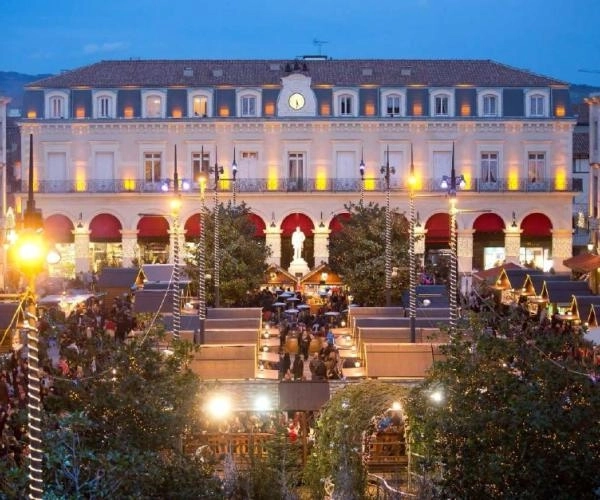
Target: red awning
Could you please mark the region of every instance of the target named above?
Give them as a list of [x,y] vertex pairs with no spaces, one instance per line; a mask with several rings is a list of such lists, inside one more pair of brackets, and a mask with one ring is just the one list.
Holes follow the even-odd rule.
[[155,241],[169,241],[169,224],[167,220],[164,216],[156,215],[152,215],[150,216],[143,216],[139,221],[137,225],[138,235],[138,240]]
[[473,229],[477,232],[483,232],[488,233],[497,232],[501,232],[505,229],[505,225],[503,219],[496,214],[492,213],[488,213],[478,216],[473,225]]
[[119,220],[114,216],[110,214],[99,214],[91,220],[89,225],[90,233],[90,242],[120,242],[122,238],[121,233],[122,226]]
[[266,225],[262,218],[258,215],[253,213],[248,213],[248,217],[251,223],[255,225],[255,229],[254,238],[265,238],[265,233]]
[[534,213],[525,217],[521,223],[522,235],[525,236],[540,236],[544,237],[551,236],[552,225],[550,220],[546,215],[539,213]]
[[329,228],[332,233],[335,233],[341,231],[344,222],[350,219],[351,213],[344,212],[334,216],[329,224]]
[[300,227],[301,231],[307,236],[312,236],[313,228],[313,224],[309,217],[303,214],[297,213],[292,214],[285,218],[281,225],[282,232],[282,236],[286,237],[290,237],[296,229],[296,227]]
[[201,231],[201,223],[200,214],[194,214],[186,220],[184,227],[185,231],[185,237],[186,241],[192,240],[200,237]]
[[425,227],[427,231],[426,236],[426,244],[431,243],[449,243],[450,237],[450,221],[449,214],[445,213],[437,213],[430,217],[426,222]]
[[56,214],[50,216],[45,219],[43,224],[44,228],[44,233],[48,240],[52,241],[54,243],[71,243],[75,240],[72,232],[74,228],[73,224],[69,218],[63,215]]

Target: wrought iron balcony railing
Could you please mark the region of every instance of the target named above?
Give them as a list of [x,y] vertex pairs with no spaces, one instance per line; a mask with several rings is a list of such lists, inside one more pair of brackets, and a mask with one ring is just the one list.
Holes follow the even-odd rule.
[[[386,181],[382,178],[366,178],[362,181],[358,178],[304,178],[300,179],[282,178],[276,179],[254,178],[237,178],[235,188],[238,193],[295,192],[350,192],[359,193],[363,181],[365,192],[386,192]],[[141,179],[91,179],[86,181],[74,180],[40,180],[34,183],[34,192],[59,194],[80,192],[93,193],[162,193],[164,181],[149,181]],[[572,178],[546,178],[542,179],[506,178],[495,180],[469,179],[461,191],[485,193],[504,192],[580,192],[582,185]],[[417,187],[418,192],[446,192],[447,188],[442,187],[440,179],[431,178],[423,181],[422,185]],[[408,192],[409,188],[406,180],[401,180],[391,176],[390,189],[395,192]],[[220,191],[229,192],[233,190],[233,180],[221,180],[218,187]],[[28,191],[28,183],[24,181],[8,187],[15,193]],[[191,182],[189,191],[199,191],[199,185]],[[212,191],[215,185],[210,183],[206,190]]]

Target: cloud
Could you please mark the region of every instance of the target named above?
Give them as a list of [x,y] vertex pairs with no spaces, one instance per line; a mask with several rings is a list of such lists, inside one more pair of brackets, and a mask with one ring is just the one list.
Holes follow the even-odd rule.
[[107,42],[100,44],[94,44],[96,43],[86,44],[83,48],[83,53],[88,54],[105,53],[118,51],[125,48],[126,44],[123,42]]

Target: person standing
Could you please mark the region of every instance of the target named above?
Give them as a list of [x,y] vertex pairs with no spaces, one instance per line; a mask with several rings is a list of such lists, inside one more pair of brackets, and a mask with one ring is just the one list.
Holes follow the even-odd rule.
[[296,380],[302,380],[303,377],[304,363],[300,354],[301,353],[297,353],[294,358],[292,369],[293,379]]

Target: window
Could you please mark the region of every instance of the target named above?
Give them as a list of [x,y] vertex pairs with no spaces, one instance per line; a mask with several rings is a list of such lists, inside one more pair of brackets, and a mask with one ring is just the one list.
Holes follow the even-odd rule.
[[436,96],[435,99],[434,114],[437,116],[448,116],[449,111],[448,110],[448,96]]
[[200,90],[196,89],[188,91],[188,117],[209,117],[213,115],[212,104],[213,95],[211,90],[207,89]]
[[192,152],[192,174],[194,182],[198,182],[201,177],[203,173],[207,175],[210,165],[210,153],[206,151],[199,152]]
[[540,182],[544,179],[545,167],[545,153],[541,152],[530,152],[528,155],[528,182],[533,183]]
[[534,95],[530,97],[530,116],[544,116],[544,97],[540,95]]
[[114,118],[116,114],[115,112],[116,106],[115,107],[116,99],[116,93],[111,91],[102,90],[100,91],[93,91],[93,116],[96,118]]
[[288,155],[288,190],[302,190],[302,185],[304,173],[304,153],[298,152],[289,152]]
[[353,117],[358,115],[358,105],[359,101],[358,96],[358,91],[351,88],[342,88],[333,90],[333,112],[334,116]]
[[496,96],[491,95],[487,95],[483,97],[483,112],[484,116],[497,116],[497,100]]
[[257,116],[256,107],[256,97],[252,96],[243,96],[241,99],[241,116],[250,117]]
[[496,183],[498,178],[498,152],[481,152],[481,181],[484,183]]
[[108,97],[99,97],[98,100],[99,117],[106,118],[110,116],[110,98]]
[[340,113],[339,111],[340,116],[352,116],[353,114],[352,100],[352,96],[348,95],[341,95],[339,98],[339,107]]
[[599,130],[598,123],[598,119],[594,119],[592,123],[591,137],[592,145],[592,151],[594,152],[598,152],[598,146],[600,137],[599,136],[600,131]]
[[249,89],[242,89],[237,91],[237,97],[236,95],[237,102],[236,106],[237,110],[237,117],[257,117],[261,115],[262,104],[261,93],[259,90]]
[[401,113],[401,97],[398,95],[388,95],[386,101],[386,114],[391,117],[395,116],[399,116]]
[[430,97],[430,112],[432,116],[441,117],[449,117],[454,116],[454,92],[450,89],[438,89],[431,92]]
[[55,96],[50,99],[50,118],[63,118],[64,102],[64,98]]
[[142,114],[143,118],[163,118],[166,114],[166,96],[165,92],[154,90],[142,91],[142,103],[143,107]]
[[547,117],[549,108],[549,91],[537,89],[525,92],[526,104],[526,116],[531,117]]
[[193,106],[192,110],[194,116],[199,117],[204,117],[208,115],[207,110],[207,104],[208,104],[206,96],[194,96],[193,101]]
[[161,178],[161,153],[155,152],[145,152],[144,155],[144,177],[146,182],[160,182]]

